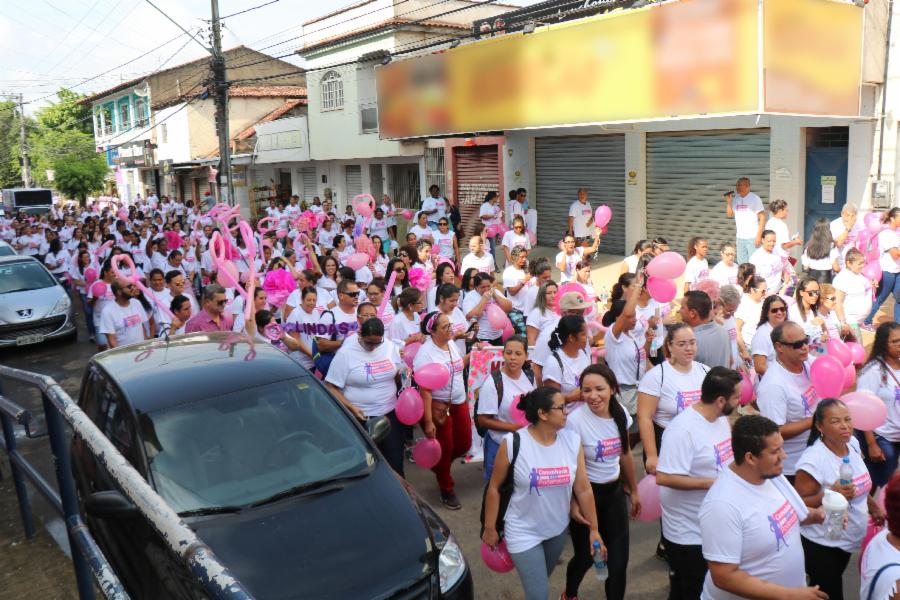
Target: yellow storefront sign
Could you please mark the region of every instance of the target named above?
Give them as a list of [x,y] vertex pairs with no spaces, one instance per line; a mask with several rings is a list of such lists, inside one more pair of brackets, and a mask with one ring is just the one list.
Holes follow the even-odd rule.
[[[836,108],[846,112],[859,93],[859,62],[863,12],[856,7],[823,0],[766,0],[761,6],[758,0],[681,0],[550,26],[540,26],[533,34],[511,34],[468,44],[440,53],[392,63],[377,69],[380,134],[388,138],[437,135],[716,114],[761,112],[769,107],[764,87],[772,85],[773,111],[810,112],[791,105],[791,85],[797,75],[804,77],[803,98],[814,97],[815,114],[847,114],[829,112]],[[796,45],[791,24],[799,10],[807,21],[798,26],[804,35],[821,35],[820,43],[835,45],[825,55],[855,49],[856,54],[823,64],[818,42],[800,50],[801,57],[782,56],[782,49]],[[840,70],[823,79],[824,67]],[[761,58],[768,70],[762,81]]]

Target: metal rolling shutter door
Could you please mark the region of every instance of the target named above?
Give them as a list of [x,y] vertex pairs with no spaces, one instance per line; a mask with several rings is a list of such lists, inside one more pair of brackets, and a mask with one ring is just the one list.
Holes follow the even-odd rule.
[[313,197],[317,195],[317,191],[316,170],[314,166],[300,168],[300,172],[303,189],[303,198],[308,204],[312,202]]
[[623,254],[625,235],[625,135],[540,138],[535,139],[536,191],[538,218],[538,244],[555,248],[567,230],[569,206],[577,199],[577,189],[585,186],[589,191],[589,201],[594,208],[602,204],[608,205],[613,213],[613,218],[601,242],[600,253]]
[[734,221],[726,216],[723,193],[733,189],[737,178],[745,176],[750,178],[752,190],[768,204],[770,169],[770,136],[767,130],[757,130],[699,133],[647,134],[647,238],[658,236],[666,237],[671,249],[685,255],[689,238],[698,235],[708,238],[710,245],[709,262],[718,262],[718,248],[723,241],[735,241]]
[[182,199],[184,203],[193,200],[193,181],[189,174],[185,174],[180,177],[182,185]]
[[460,244],[461,249],[468,243],[468,238],[472,235],[474,227],[479,223],[478,214],[485,195],[490,191],[499,191],[499,169],[498,148],[495,144],[491,146],[465,147],[455,147],[456,159],[456,198],[460,204],[461,223]]
[[354,197],[362,193],[362,188],[361,165],[345,165],[346,203],[352,202]]

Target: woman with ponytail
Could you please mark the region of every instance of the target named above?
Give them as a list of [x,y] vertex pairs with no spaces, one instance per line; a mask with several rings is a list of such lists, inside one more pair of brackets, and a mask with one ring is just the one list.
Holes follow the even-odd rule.
[[[592,489],[600,532],[608,547],[608,562],[609,576],[605,583],[605,597],[609,600],[620,600],[624,599],[629,549],[629,512],[627,495],[631,497],[630,516],[635,517],[640,514],[640,501],[637,489],[634,463],[627,432],[633,421],[620,403],[617,378],[609,367],[602,363],[589,365],[581,374],[580,387],[584,404],[573,411],[567,418],[566,428],[579,436],[585,456],[586,471]],[[564,599],[577,598],[580,583],[592,564],[588,527],[572,518],[569,528],[575,554],[568,564]]]
[[588,529],[588,543],[593,554],[595,546],[606,560],[606,550],[599,532],[595,505],[585,466],[584,452],[578,435],[566,429],[565,401],[558,390],[548,387],[541,387],[522,396],[518,404],[529,423],[528,427],[506,435],[497,454],[492,475],[485,494],[483,543],[495,548],[501,540],[496,525],[500,502],[500,488],[512,467],[513,471],[513,490],[505,516],[503,533],[506,544],[521,580],[525,600],[547,600],[550,592],[549,579],[565,545],[570,511],[574,499]]
[[856,386],[856,391],[867,391],[879,397],[887,408],[887,418],[884,424],[872,431],[858,433],[868,468],[875,487],[883,487],[897,469],[900,452],[900,403],[896,400],[900,398],[900,323],[889,321],[881,324],[876,331],[872,348],[867,361],[860,370]]
[[562,393],[567,404],[572,404],[581,401],[581,392],[579,384],[582,372],[591,364],[591,357],[585,349],[588,339],[587,327],[583,316],[568,315],[561,318],[549,340],[550,356],[546,359],[542,372],[542,384],[557,389]]

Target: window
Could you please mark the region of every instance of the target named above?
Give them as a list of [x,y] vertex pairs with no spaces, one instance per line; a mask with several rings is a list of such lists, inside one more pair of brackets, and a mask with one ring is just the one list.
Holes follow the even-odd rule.
[[135,112],[136,126],[141,127],[145,127],[148,121],[147,117],[146,104],[145,100],[141,99],[137,99],[135,103]]
[[377,133],[378,129],[377,106],[372,106],[364,107],[360,106],[361,127],[362,133]]
[[102,121],[101,135],[107,136],[112,134],[113,126],[113,122],[114,104],[106,104],[100,110],[100,114]]
[[357,67],[356,72],[357,95],[360,114],[360,129],[362,133],[374,133],[378,131],[377,112],[377,101],[376,80],[374,64],[367,62]]
[[160,130],[159,134],[160,138],[160,143],[167,143],[167,124],[164,123],[160,125]]
[[333,70],[327,72],[323,77],[321,83],[322,107],[322,111],[333,110],[339,110],[343,108],[343,83],[340,74]]
[[126,130],[131,128],[130,113],[130,108],[127,103],[119,104],[119,130]]

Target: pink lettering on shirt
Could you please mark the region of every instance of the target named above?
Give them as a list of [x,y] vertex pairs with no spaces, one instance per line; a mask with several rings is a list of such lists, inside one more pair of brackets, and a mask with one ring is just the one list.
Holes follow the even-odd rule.
[[804,411],[806,415],[811,415],[818,401],[817,395],[812,385],[810,385],[801,395],[801,400]]
[[367,380],[376,381],[393,377],[394,371],[394,366],[392,362],[386,358],[382,360],[374,361],[366,361],[364,364]]
[[853,497],[858,497],[869,493],[872,488],[872,481],[867,470],[863,474],[853,479],[853,485],[857,488]]
[[774,513],[768,516],[769,528],[772,532],[776,541],[776,552],[780,551],[782,546],[788,547],[787,541],[787,537],[791,530],[798,524],[799,520],[798,516],[791,504],[786,500],[783,505]]
[[735,341],[737,338],[737,332],[736,327],[732,327],[728,329],[728,331],[729,337],[731,341]]
[[461,373],[464,367],[462,359],[453,359],[450,364],[454,373]]
[[557,487],[570,485],[571,479],[569,467],[557,467],[553,468],[536,468],[531,470],[532,486],[530,487],[540,488]]
[[141,319],[139,315],[133,315],[129,315],[125,317],[124,322],[124,327],[131,327],[135,326],[140,325]]
[[620,455],[622,450],[621,438],[617,436],[613,438],[598,440],[595,449],[595,454],[594,458],[595,462],[606,462],[606,458],[616,457]]
[[733,461],[733,452],[731,444],[731,440],[730,438],[713,445],[713,448],[716,465],[716,470],[718,471],[724,468]]
[[685,409],[695,404],[700,401],[701,394],[701,390],[692,390],[694,391],[677,392],[676,397],[676,413],[680,413]]

